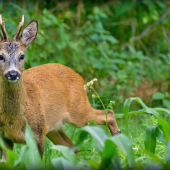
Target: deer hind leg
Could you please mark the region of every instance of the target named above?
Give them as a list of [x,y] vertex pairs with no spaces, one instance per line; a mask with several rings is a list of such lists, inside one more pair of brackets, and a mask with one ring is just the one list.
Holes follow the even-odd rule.
[[46,136],[56,145],[62,145],[66,146],[70,148],[74,145],[73,143],[62,129],[58,131],[54,130],[49,132]]

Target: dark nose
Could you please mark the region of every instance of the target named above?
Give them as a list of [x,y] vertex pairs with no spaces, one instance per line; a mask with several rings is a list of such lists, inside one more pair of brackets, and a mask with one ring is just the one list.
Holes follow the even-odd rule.
[[15,80],[20,78],[20,74],[16,71],[12,70],[13,71],[8,71],[5,75],[5,77],[9,80]]

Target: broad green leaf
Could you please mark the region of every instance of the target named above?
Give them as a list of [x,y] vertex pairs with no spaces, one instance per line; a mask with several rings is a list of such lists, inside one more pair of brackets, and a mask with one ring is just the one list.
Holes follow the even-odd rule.
[[18,156],[15,152],[11,151],[13,150],[5,149],[6,156],[6,160],[8,164],[14,165],[14,163],[18,158]]
[[170,116],[170,110],[163,108],[152,108],[156,111],[159,111],[168,113]]
[[75,168],[73,164],[67,160],[64,160],[66,159],[59,157],[61,158],[56,158],[52,159],[52,162],[54,166],[54,169],[59,170],[75,170]]
[[[170,110],[163,108],[151,108],[157,112],[166,112],[166,113],[170,114]],[[136,111],[128,112],[128,116],[136,114],[144,113],[147,112],[143,109]],[[117,115],[119,115],[118,113]],[[120,115],[122,115],[121,113]]]
[[26,139],[26,143],[27,145],[22,147],[21,153],[19,158],[16,162],[15,160],[14,166],[19,167],[17,166],[22,166],[23,164],[24,159],[25,161],[26,168],[31,169],[40,169],[42,165],[41,163],[41,159],[37,145],[33,135],[30,128],[28,124],[26,122],[26,134],[25,132]]
[[167,141],[165,141],[163,137],[163,133],[161,129],[162,129],[162,126],[160,124],[158,127],[157,125],[156,132],[156,136],[160,142],[161,142],[166,145],[167,145]]
[[90,165],[95,169],[99,169],[99,163],[93,160],[89,160],[88,163]]
[[94,142],[95,145],[97,150],[101,153],[103,149],[105,140],[107,139],[107,136],[104,130],[98,127],[94,126],[86,126],[82,128],[81,129],[89,134],[91,134],[89,135],[93,138]]
[[[127,136],[129,136],[128,120],[130,105],[131,105],[132,101],[135,101],[139,103],[143,108],[145,112],[150,114],[157,115],[158,117],[159,113],[155,111],[156,110],[150,108],[146,106],[140,98],[136,97],[132,97],[127,99],[126,99],[123,106],[123,112],[125,117],[126,131]],[[135,112],[134,110],[133,114],[135,114]],[[136,114],[138,114],[138,112],[137,110]],[[141,111],[139,112],[140,114],[141,112]]]
[[28,152],[28,147],[29,149],[28,145],[23,145],[25,146],[22,146],[20,154],[18,160],[15,161],[14,166],[15,167],[16,167],[19,168],[17,167],[23,168],[24,167],[24,163],[26,163],[26,156]]
[[13,170],[14,169],[13,165],[7,162],[0,162],[0,169],[3,170]]
[[154,116],[158,119],[160,126],[161,124],[161,128],[163,129],[161,129],[163,132],[163,138],[166,140],[164,141],[168,141],[170,136],[170,124],[161,118],[157,116]]
[[64,158],[75,165],[78,164],[79,161],[77,157],[74,152],[69,149],[68,147],[61,145],[54,145],[50,148],[52,149],[57,150],[61,152]]
[[150,156],[155,162],[161,162],[159,163],[163,164],[165,163],[161,160],[163,159],[161,159],[155,154],[154,154],[151,152],[147,150],[143,150],[143,152]]
[[160,100],[164,99],[165,95],[164,94],[160,92],[157,92],[153,94],[152,99],[153,100]]
[[156,128],[158,127],[153,126],[149,126],[148,128],[147,126],[146,132],[144,144],[145,144],[145,149],[151,151],[149,152],[155,153],[156,143]]
[[81,144],[88,135],[89,134],[85,131],[81,131],[81,132],[78,139],[77,143],[71,148],[72,151],[77,149],[77,147],[81,145]]
[[117,153],[116,146],[112,140],[108,139],[105,142],[105,146],[103,150],[103,152],[101,156],[101,161],[99,169],[101,170],[103,169],[107,169],[111,168],[116,170],[117,169],[121,169],[120,163],[119,161],[119,157]]
[[38,149],[37,144],[30,128],[28,124],[26,122],[26,134],[25,132],[26,143],[29,147],[27,154],[27,166],[33,169],[35,168],[36,169],[41,167],[41,159],[40,154]]
[[123,134],[119,134],[121,135],[117,135],[110,138],[110,140],[112,140],[126,156],[128,161],[128,164],[130,168],[135,168],[135,161],[133,152],[132,148],[132,144],[128,137]]
[[125,115],[121,113],[119,114],[115,114],[115,118],[123,118],[124,116]]

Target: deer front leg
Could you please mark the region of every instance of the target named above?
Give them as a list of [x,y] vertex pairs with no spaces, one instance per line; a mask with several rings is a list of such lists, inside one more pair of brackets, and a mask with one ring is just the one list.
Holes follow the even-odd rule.
[[42,159],[44,151],[44,144],[45,136],[42,140],[38,140],[37,145],[41,158]]
[[[115,117],[114,111],[112,110],[108,110],[107,119],[107,124],[109,128],[112,135],[117,135],[115,134],[121,133],[118,129],[117,123]],[[98,124],[105,124],[106,126],[106,114],[104,110],[94,110],[96,109],[93,110],[92,119]]]
[[[38,128],[33,128],[32,127],[32,131],[34,135],[34,137],[36,141],[37,145],[41,158],[42,160],[44,149],[44,144],[46,133],[46,126],[45,125],[43,126],[44,125],[39,125]],[[34,130],[36,129],[36,131]]]
[[[13,142],[10,140],[6,138],[2,135],[1,136],[2,141],[3,139],[4,144],[7,149],[13,150]],[[0,147],[1,155],[1,161],[6,161],[6,155],[3,149],[1,148]]]

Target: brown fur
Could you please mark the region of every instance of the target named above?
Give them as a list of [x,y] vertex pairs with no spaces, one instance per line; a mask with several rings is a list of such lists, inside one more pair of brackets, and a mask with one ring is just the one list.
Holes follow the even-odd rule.
[[[43,155],[44,145],[44,139],[46,135],[54,144],[62,144],[69,147],[73,146],[72,141],[67,136],[62,129],[63,122],[66,122],[74,125],[77,127],[81,127],[85,125],[92,119],[98,124],[106,124],[106,115],[104,110],[96,110],[92,108],[88,100],[86,91],[83,89],[85,83],[82,77],[71,69],[61,64],[47,64],[31,68],[23,72],[23,68],[24,62],[19,60],[20,55],[25,53],[28,43],[27,41],[26,46],[22,40],[28,40],[22,34],[22,39],[18,39],[17,41],[0,42],[0,55],[3,53],[5,61],[0,60],[0,132],[1,136],[4,141],[6,146],[11,150],[13,147],[13,143],[25,143],[25,123],[28,122],[31,128],[37,143],[41,156]],[[11,59],[15,67],[21,75],[20,79],[15,83],[10,83],[4,75],[8,72]],[[112,134],[113,135],[118,133],[118,130],[113,110],[109,110],[108,115],[108,125]],[[36,32],[36,28],[33,22],[29,26],[29,34],[31,34],[31,27],[34,27],[33,34],[29,43],[33,41],[33,36]],[[5,160],[5,155],[1,151],[1,158]],[[27,26],[25,32],[27,31]]]

